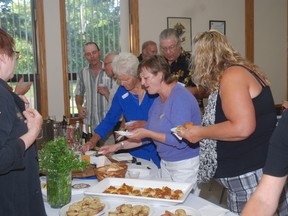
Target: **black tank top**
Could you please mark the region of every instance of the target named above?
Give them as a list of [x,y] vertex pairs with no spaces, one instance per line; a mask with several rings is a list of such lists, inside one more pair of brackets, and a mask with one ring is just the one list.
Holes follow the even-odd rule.
[[[241,175],[258,169],[263,167],[266,159],[268,148],[269,140],[276,125],[277,119],[276,110],[275,110],[273,97],[269,86],[268,86],[260,79],[256,73],[241,65],[236,65],[242,67],[249,71],[259,82],[262,86],[262,90],[259,95],[252,99],[256,116],[256,129],[247,139],[240,141],[217,141],[217,158],[218,166],[215,174],[215,178],[232,177]],[[221,99],[219,95],[218,95],[216,107],[216,113],[215,124],[226,121],[227,120],[223,112]]]

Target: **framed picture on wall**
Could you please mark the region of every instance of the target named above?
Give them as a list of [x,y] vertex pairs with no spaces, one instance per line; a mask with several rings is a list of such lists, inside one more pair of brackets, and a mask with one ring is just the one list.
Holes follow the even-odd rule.
[[190,52],[192,51],[191,34],[192,30],[191,29],[191,18],[181,17],[167,17],[167,28],[171,28],[175,29],[178,33],[181,41],[182,48],[186,51]]
[[209,29],[214,29],[219,31],[223,34],[225,35],[226,33],[226,22],[222,20],[210,20],[209,23]]

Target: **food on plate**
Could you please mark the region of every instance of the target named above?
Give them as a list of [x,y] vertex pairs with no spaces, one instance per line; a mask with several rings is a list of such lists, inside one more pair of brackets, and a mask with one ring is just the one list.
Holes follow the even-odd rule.
[[194,125],[194,123],[192,122],[187,122],[184,124],[184,128],[186,128],[186,129]]
[[99,197],[84,197],[82,200],[74,203],[69,206],[66,213],[67,216],[91,216],[95,215],[100,212],[105,208],[105,204],[101,202]]
[[186,211],[183,209],[176,209],[174,213],[170,211],[166,210],[164,214],[160,215],[163,216],[187,216]]
[[188,128],[194,125],[194,123],[192,122],[186,122],[186,124],[185,122],[183,126],[181,125],[180,125],[176,127],[176,132],[179,132]]
[[177,125],[176,132],[181,132],[179,131],[185,130],[185,127],[181,125],[179,125],[178,127]]
[[130,204],[123,204],[119,206],[117,206],[115,211],[109,211],[108,216],[123,216],[121,215],[128,216],[148,216],[150,212],[150,210],[149,206],[145,205],[135,204],[136,205]]
[[183,191],[178,189],[174,190],[166,186],[164,186],[161,188],[150,188],[152,187],[146,188],[135,188],[124,183],[119,187],[111,186],[110,186],[103,191],[103,193],[115,194],[126,195],[138,196],[155,198],[159,198],[175,200],[180,200],[183,195]]
[[123,163],[111,163],[111,164],[97,168],[95,171],[96,176],[99,182],[105,178],[110,178],[115,177],[120,178],[124,178],[127,171],[127,164]]

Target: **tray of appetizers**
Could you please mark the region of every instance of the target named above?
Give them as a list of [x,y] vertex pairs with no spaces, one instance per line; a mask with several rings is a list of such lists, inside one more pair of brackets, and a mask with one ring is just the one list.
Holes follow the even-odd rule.
[[113,197],[113,199],[117,199],[123,201],[130,201],[139,202],[150,203],[161,205],[175,205],[184,202],[193,188],[195,186],[191,183],[163,181],[159,180],[137,179],[113,178],[106,178],[101,181],[97,184],[91,187],[84,191],[85,195],[99,196],[99,197],[108,199]]

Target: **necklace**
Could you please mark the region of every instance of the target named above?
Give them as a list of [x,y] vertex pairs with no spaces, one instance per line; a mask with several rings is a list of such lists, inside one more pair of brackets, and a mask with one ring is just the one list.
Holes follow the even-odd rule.
[[143,90],[139,93],[141,94],[134,94],[130,92],[129,92],[133,98],[139,102],[139,106],[142,102],[145,94],[145,90]]

